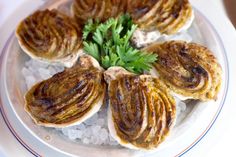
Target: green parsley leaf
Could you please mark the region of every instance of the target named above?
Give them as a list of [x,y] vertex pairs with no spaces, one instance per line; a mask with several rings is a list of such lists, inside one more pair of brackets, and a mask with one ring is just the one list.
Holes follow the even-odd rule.
[[92,56],[97,60],[100,62],[100,56],[98,46],[97,44],[90,42],[89,43],[84,41],[83,43],[84,47],[84,49],[88,54]]
[[106,69],[112,66],[120,66],[132,72],[140,74],[151,69],[151,65],[157,60],[157,55],[150,53],[143,52],[131,46],[130,40],[134,32],[137,28],[137,25],[133,24],[131,17],[127,14],[125,14],[116,19],[112,18],[108,19],[105,23],[100,23],[99,21],[89,20],[85,26],[83,32],[83,37],[84,41],[83,43],[85,52],[97,59],[102,66]]
[[89,34],[94,32],[99,24],[99,22],[97,19],[95,22],[91,19],[89,19],[84,27],[83,32],[83,40],[86,40],[88,38]]

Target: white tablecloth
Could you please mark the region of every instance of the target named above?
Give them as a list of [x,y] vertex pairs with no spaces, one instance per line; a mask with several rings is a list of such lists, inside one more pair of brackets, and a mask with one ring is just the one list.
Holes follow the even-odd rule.
[[[227,156],[231,157],[236,156],[235,146],[236,136],[236,125],[235,121],[236,117],[236,104],[226,104],[216,122],[211,129],[203,139],[191,150],[185,156],[201,157],[199,156],[210,157],[216,157]],[[0,156],[3,157],[4,155],[13,157],[16,156],[23,156],[25,157],[32,156],[27,150],[18,143],[12,135],[9,130],[6,126],[1,116],[0,117]],[[5,32],[1,32],[1,26],[4,26],[4,22],[8,17],[15,9],[21,5],[24,0],[0,0],[0,34]],[[224,8],[221,0],[212,0],[216,8],[216,19],[218,14],[225,14]],[[6,42],[1,40],[0,42]],[[212,7],[214,6],[209,6]],[[236,62],[236,57],[235,60]]]

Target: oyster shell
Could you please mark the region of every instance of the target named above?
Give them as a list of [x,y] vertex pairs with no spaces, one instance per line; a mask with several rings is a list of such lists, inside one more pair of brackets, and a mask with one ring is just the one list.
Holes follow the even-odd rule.
[[103,103],[106,88],[105,83],[103,80],[103,70],[99,67],[97,61],[89,56],[85,55],[80,58],[80,63],[74,66],[73,67],[55,75],[54,76],[35,85],[26,93],[25,98],[25,109],[29,114],[35,122],[36,124],[49,127],[65,127],[73,125],[79,124],[90,117],[99,110]]
[[73,19],[56,10],[46,10],[42,11],[37,11],[22,21],[18,26],[16,31],[16,35],[19,43],[21,47],[24,51],[26,53],[33,58],[52,63],[60,63],[66,66],[66,67],[70,67],[74,65],[77,60],[79,56],[79,52],[80,46],[82,42],[82,30],[76,23]]
[[150,31],[157,30],[161,33],[164,34],[171,35],[169,34],[174,34],[180,31],[183,26],[190,20],[193,15],[193,13],[191,5],[188,0],[134,0],[126,0],[128,1],[127,12],[130,13],[135,23],[137,23],[141,29]]
[[72,6],[72,12],[75,18],[78,19],[79,23],[83,23],[82,24],[86,23],[88,19],[99,19],[100,21],[104,21],[112,17],[116,17],[121,14],[125,12],[126,2],[127,4],[126,0],[83,0],[75,0]]
[[156,149],[161,142],[165,139],[175,122],[176,114],[176,110],[175,101],[172,96],[168,92],[168,90],[166,86],[156,78],[149,75],[135,75],[128,72],[124,69],[119,67],[113,67],[104,72],[105,79],[108,84],[108,99],[109,103],[108,116],[108,124],[109,130],[114,139],[115,139],[122,145],[129,148],[134,149],[141,149],[145,150]]
[[156,53],[159,56],[157,62],[153,65],[159,74],[159,78],[173,91],[178,94],[182,96],[189,97],[193,99],[199,99],[204,101],[209,100],[216,99],[218,93],[220,89],[222,78],[221,79],[222,70],[216,58],[209,49],[201,45],[193,43],[188,43],[181,41],[172,41],[166,42],[160,44],[156,43],[152,45],[145,48],[144,50]]
[[75,0],[72,6],[72,12],[74,16],[79,22],[83,24],[89,19],[98,19],[104,21],[111,17],[116,17],[121,14],[127,13],[131,14],[132,17],[135,23],[139,25],[140,29],[148,31],[158,30],[162,34],[168,34],[166,35],[174,34],[180,31],[184,27],[189,27],[193,20],[193,11],[191,5],[188,0],[128,0],[98,0],[100,1],[94,0]]

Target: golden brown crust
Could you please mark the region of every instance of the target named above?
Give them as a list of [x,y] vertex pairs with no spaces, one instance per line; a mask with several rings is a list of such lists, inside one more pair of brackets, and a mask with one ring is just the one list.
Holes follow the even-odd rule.
[[105,94],[105,86],[101,69],[96,68],[91,65],[84,64],[85,66],[78,64],[73,67],[55,75],[54,76],[35,85],[26,93],[25,98],[25,108],[26,110],[34,120],[37,124],[45,126],[58,127],[62,127],[69,126],[87,118],[92,115],[91,111],[97,112],[103,103],[103,99]]
[[151,0],[153,1],[147,0],[128,0],[128,7],[127,12],[130,13],[133,19],[139,26],[141,28],[145,30],[149,30],[156,29],[165,34],[173,34],[177,33],[192,16],[193,13],[192,8],[188,0]]
[[16,35],[18,39],[20,45],[25,52],[32,57],[46,61],[52,61],[58,62],[68,60],[76,56],[78,60],[77,54],[79,50],[80,46],[82,42],[82,30],[76,23],[73,19],[63,14],[56,10],[45,10],[43,11],[37,11],[22,21],[18,26],[16,31]]
[[104,21],[112,17],[116,17],[121,14],[125,12],[126,2],[126,0],[75,0],[72,6],[72,11],[74,16],[79,22],[83,24],[87,22],[88,19],[99,19],[100,21]]
[[169,88],[175,92],[184,96],[191,97],[194,99],[199,99],[204,101],[214,99],[216,99],[221,85],[222,70],[217,60],[214,56],[210,50],[203,46],[193,43],[188,43],[181,41],[171,41],[169,42],[165,42],[161,44],[157,43],[147,47],[145,51],[153,52],[158,54],[158,59],[154,66],[160,75],[160,79],[166,83]]
[[140,28],[149,31],[158,29],[157,30],[164,34],[174,34],[178,32],[187,22],[193,15],[192,7],[188,0],[98,0],[75,0],[72,6],[72,11],[75,17],[79,22],[83,24],[89,19],[98,19],[104,21],[111,17],[116,17],[121,14],[128,13],[132,16],[132,18],[136,24],[138,24]]
[[109,103],[112,114],[112,118],[115,131],[120,143],[125,146],[132,145],[136,148],[148,150],[157,148],[159,144],[163,141],[168,134],[173,125],[174,125],[176,114],[175,102],[173,98],[168,92],[167,87],[161,82],[157,79],[147,75],[140,75],[142,76],[125,74],[119,76],[115,79],[109,81],[108,90],[109,99]]

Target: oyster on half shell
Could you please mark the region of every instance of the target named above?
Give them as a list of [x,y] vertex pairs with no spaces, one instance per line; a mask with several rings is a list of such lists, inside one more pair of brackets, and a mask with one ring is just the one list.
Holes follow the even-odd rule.
[[126,71],[125,69],[118,67],[111,67],[104,73],[104,77],[108,85],[108,99],[109,103],[108,114],[108,124],[109,130],[113,138],[117,140],[120,144],[124,146],[132,149],[136,149],[147,150],[156,149],[160,143],[164,140],[173,126],[175,122],[176,114],[176,108],[175,101],[172,96],[168,92],[168,88],[161,82],[156,78],[149,75],[135,75]]
[[130,13],[135,23],[137,23],[141,29],[146,30],[157,30],[162,34],[168,34],[166,35],[174,34],[180,31],[181,28],[184,27],[187,22],[191,19],[193,15],[193,11],[191,5],[188,0],[134,0],[126,0],[128,1],[127,6],[127,12]]
[[193,99],[198,99],[204,101],[208,100],[217,99],[217,95],[220,89],[222,78],[222,71],[221,67],[216,58],[211,51],[207,48],[201,45],[193,43],[187,43],[183,41],[171,41],[167,42],[161,43],[156,43],[145,48],[144,50],[148,52],[152,52],[158,54],[158,60],[153,64],[158,73],[161,80],[174,92],[180,95],[185,97],[189,97]]
[[116,17],[121,14],[124,13],[125,13],[126,3],[127,3],[126,0],[83,0],[75,0],[72,6],[72,12],[74,16],[78,21],[79,23],[84,24],[86,23],[88,19],[99,19],[100,21],[104,21],[112,17]]
[[82,41],[82,28],[79,27],[75,21],[75,20],[60,12],[56,10],[46,10],[42,11],[37,11],[22,21],[18,26],[16,30],[16,35],[21,48],[31,57],[34,59],[38,59],[42,61],[53,63],[60,63],[67,67],[71,67],[77,62],[79,55],[80,51],[79,51]]
[[97,61],[89,56],[85,55],[80,57],[78,64],[69,69],[67,69],[60,73],[54,75],[54,76],[35,85],[26,93],[25,98],[25,109],[29,114],[35,122],[36,124],[49,127],[65,127],[74,125],[79,124],[84,121],[90,117],[99,110],[103,103],[104,99],[106,86],[103,80],[103,69],[101,69]]

